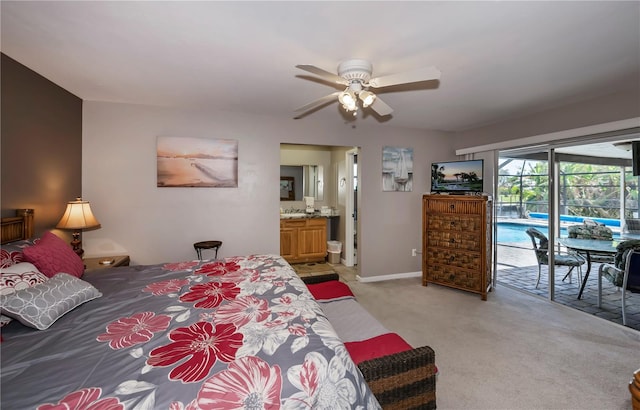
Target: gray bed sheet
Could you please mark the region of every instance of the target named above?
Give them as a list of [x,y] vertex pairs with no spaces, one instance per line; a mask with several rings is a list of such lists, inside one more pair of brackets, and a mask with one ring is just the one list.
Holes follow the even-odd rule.
[[379,409],[378,403],[318,304],[287,262],[278,255],[251,255],[215,261],[195,261],[105,269],[86,273],[82,279],[94,285],[104,296],[79,306],[42,331],[29,328],[16,321],[3,328],[0,349],[0,406],[4,409],[50,409],[62,404],[65,408],[144,409],[229,409],[233,408],[306,409]]

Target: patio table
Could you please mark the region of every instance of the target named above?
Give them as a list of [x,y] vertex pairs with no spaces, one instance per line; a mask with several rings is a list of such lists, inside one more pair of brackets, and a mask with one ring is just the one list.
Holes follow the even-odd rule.
[[577,299],[581,299],[585,287],[588,279],[591,268],[591,254],[594,253],[615,255],[619,241],[615,240],[580,239],[576,238],[557,238],[558,242],[569,249],[575,250],[585,254],[587,262],[587,270],[584,276]]

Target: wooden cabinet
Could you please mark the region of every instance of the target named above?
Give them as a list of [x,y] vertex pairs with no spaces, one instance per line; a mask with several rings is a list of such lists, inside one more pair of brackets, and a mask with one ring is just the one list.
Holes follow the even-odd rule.
[[326,247],[327,237],[327,222],[326,218],[304,218],[298,219],[280,220],[280,253],[283,258],[291,263],[307,262],[324,261],[327,253]]
[[423,285],[434,283],[480,294],[483,301],[487,299],[487,291],[491,288],[491,272],[492,240],[491,236],[492,200],[487,196],[425,194],[423,198],[423,259],[422,263]]
[[292,222],[299,222],[297,221],[280,221],[280,255],[286,260],[290,262],[297,257],[298,227]]

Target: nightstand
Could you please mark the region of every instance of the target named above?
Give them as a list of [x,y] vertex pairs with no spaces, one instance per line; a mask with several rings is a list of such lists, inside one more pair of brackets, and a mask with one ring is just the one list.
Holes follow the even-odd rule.
[[[107,256],[88,258],[84,258],[83,260],[85,267],[85,271],[88,271],[106,268],[116,267],[123,266],[129,266],[130,261],[130,257],[127,255],[119,255],[117,256]],[[99,263],[106,260],[112,263]]]

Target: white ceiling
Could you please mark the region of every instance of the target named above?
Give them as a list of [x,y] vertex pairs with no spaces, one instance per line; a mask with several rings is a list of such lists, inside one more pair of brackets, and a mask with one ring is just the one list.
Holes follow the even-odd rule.
[[[325,83],[309,80],[310,74],[294,67],[298,64],[312,64],[334,73],[340,60],[362,57],[373,62],[375,77],[434,65],[442,71],[440,83],[419,83],[416,90],[390,89],[380,97],[396,110],[390,119],[367,115],[357,121],[415,128],[454,131],[463,130],[630,88],[637,88],[640,101],[640,2],[593,1],[541,2],[363,2],[58,2],[1,1],[1,50],[10,56],[83,99],[146,104],[175,105],[247,112],[293,119],[296,108],[336,90]],[[309,114],[330,121],[343,121],[336,103]]]

